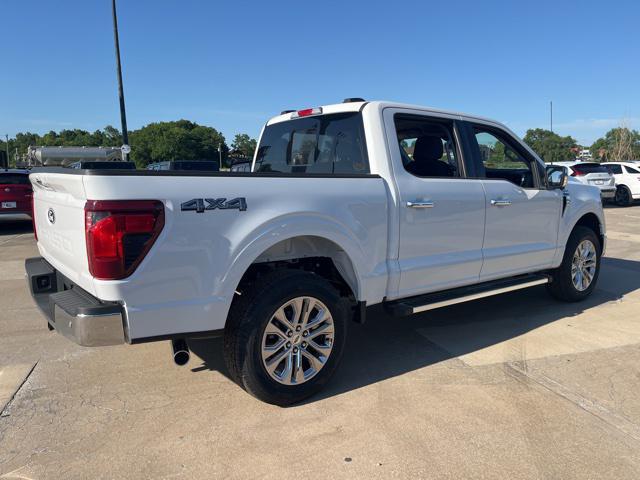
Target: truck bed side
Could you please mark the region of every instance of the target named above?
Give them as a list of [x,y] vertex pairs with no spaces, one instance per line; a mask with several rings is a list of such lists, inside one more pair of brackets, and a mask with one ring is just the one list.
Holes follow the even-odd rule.
[[[271,260],[263,254],[276,244],[280,253],[287,251],[287,240],[295,238],[319,238],[333,245],[347,267],[352,268],[354,292],[358,299],[373,303],[380,302],[384,297],[387,279],[387,188],[383,179],[375,175],[314,176],[224,174],[193,175],[128,172],[80,171],[70,173],[34,173],[31,177],[35,192],[36,218],[40,252],[54,267],[97,298],[107,301],[123,301],[126,308],[130,340],[162,336],[175,333],[209,331],[223,328],[234,292],[244,273],[253,262]],[[92,278],[88,272],[84,232],[84,203],[88,200],[125,200],[161,200],[165,209],[165,225],[153,247],[131,276],[123,280],[105,281]],[[187,202],[223,199],[244,199],[246,210],[214,208],[200,212],[189,207]],[[54,225],[46,217],[51,207],[57,216]],[[302,256],[313,256],[313,250],[302,250]]]

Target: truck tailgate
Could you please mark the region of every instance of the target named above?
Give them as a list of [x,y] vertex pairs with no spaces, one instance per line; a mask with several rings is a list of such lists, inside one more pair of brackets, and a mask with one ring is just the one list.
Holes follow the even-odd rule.
[[38,172],[30,175],[34,193],[34,218],[40,254],[55,268],[72,281],[90,293],[94,293],[93,281],[88,269],[84,227],[84,209],[86,198],[83,182],[83,176],[58,173]]

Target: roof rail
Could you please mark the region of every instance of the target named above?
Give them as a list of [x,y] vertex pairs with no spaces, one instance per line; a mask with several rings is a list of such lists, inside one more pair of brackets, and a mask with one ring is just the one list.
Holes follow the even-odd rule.
[[350,98],[345,98],[342,103],[349,103],[364,102],[365,100],[365,99],[358,97],[348,97]]

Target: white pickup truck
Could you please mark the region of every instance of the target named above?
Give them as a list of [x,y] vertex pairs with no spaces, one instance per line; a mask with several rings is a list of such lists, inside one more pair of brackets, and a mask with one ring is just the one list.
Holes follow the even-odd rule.
[[224,335],[224,354],[231,377],[257,398],[278,405],[292,404],[318,391],[334,373],[344,350],[349,321],[365,322],[367,306],[382,303],[392,316],[402,316],[544,283],[556,298],[575,302],[589,296],[596,283],[605,242],[605,224],[598,188],[569,182],[561,167],[546,168],[536,154],[503,125],[488,119],[405,104],[350,99],[340,104],[286,112],[269,120],[263,129],[251,172],[206,172],[107,170],[43,170],[29,175],[34,189],[34,221],[41,257],[26,260],[29,288],[52,328],[85,347],[172,339],[177,364],[188,361],[187,339]]

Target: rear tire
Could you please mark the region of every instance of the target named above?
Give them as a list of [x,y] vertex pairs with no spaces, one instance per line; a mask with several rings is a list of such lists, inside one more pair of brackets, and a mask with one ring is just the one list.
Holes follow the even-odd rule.
[[573,302],[581,301],[591,294],[596,285],[599,276],[602,250],[599,239],[593,230],[582,226],[576,226],[571,234],[567,243],[561,265],[556,269],[550,272],[552,277],[552,282],[548,284],[548,290],[552,296],[562,301]]
[[262,276],[234,300],[228,318],[224,341],[224,357],[232,379],[248,392],[262,401],[281,406],[295,404],[313,395],[323,388],[336,370],[343,353],[351,310],[349,302],[325,279],[313,273],[295,270],[280,270]]
[[617,187],[615,195],[615,203],[620,206],[625,207],[630,206],[633,202],[633,198],[631,192],[628,187],[624,186],[625,185],[621,185]]

